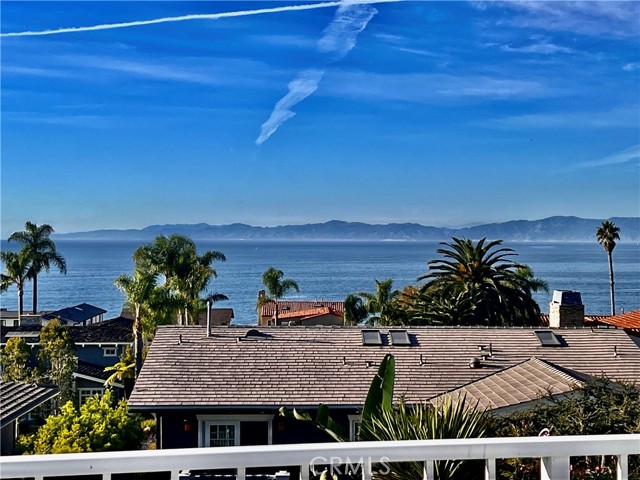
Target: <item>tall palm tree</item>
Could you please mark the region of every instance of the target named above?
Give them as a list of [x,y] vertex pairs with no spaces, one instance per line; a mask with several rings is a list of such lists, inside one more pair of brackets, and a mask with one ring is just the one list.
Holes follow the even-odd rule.
[[465,308],[465,321],[471,324],[492,325],[539,325],[540,310],[531,293],[545,287],[544,282],[534,277],[530,269],[525,265],[514,262],[510,257],[517,255],[513,250],[502,246],[502,240],[487,242],[485,237],[475,244],[472,240],[453,238],[453,243],[441,243],[449,248],[441,248],[436,251],[445,258],[429,261],[429,273],[417,279],[429,281],[422,289],[460,301],[472,304],[473,309]]
[[612,253],[616,245],[616,240],[620,239],[619,233],[620,229],[612,221],[606,220],[596,229],[596,238],[598,242],[604,249],[608,256],[610,284],[611,315],[615,315],[614,276],[612,258]]
[[[207,251],[198,256],[196,245],[191,238],[179,234],[173,234],[168,237],[161,235],[157,237],[153,243],[142,246],[134,252],[134,261],[138,269],[159,275],[164,276],[164,287],[173,292],[182,299],[182,303],[177,310],[177,324],[188,324],[195,320],[206,302],[206,298],[200,298],[200,293],[205,291],[211,279],[217,277],[217,273],[212,265],[214,261],[225,261],[226,257],[220,251]],[[217,294],[217,300],[226,300],[225,295]]]
[[400,298],[401,292],[397,290],[393,290],[393,281],[391,278],[381,281],[375,279],[376,289],[375,293],[363,292],[356,294],[364,299],[365,307],[371,316],[368,321],[370,323],[379,324],[384,326],[396,323],[396,318],[398,313],[397,300]]
[[275,305],[275,323],[277,326],[279,313],[278,300],[284,297],[289,292],[294,290],[299,293],[299,287],[296,281],[292,279],[285,279],[282,271],[270,266],[263,274],[262,279],[264,285],[269,293],[269,297],[265,297],[261,299],[261,303],[269,303],[273,302]]
[[133,326],[134,344],[135,370],[135,378],[139,374],[142,364],[143,336],[142,319],[143,309],[147,309],[153,298],[156,288],[157,274],[135,270],[133,276],[124,274],[115,279],[115,286],[126,295],[127,303],[134,308],[134,322]]
[[23,297],[25,284],[31,265],[29,260],[25,254],[21,252],[20,253],[7,251],[1,251],[0,257],[5,266],[5,273],[0,275],[0,291],[6,291],[12,285],[16,285],[18,296],[18,318],[20,321],[23,311]]
[[33,313],[37,313],[37,299],[38,275],[43,269],[48,273],[52,265],[57,267],[61,273],[66,274],[66,261],[62,255],[58,253],[54,242],[50,239],[50,235],[54,233],[54,229],[48,224],[44,224],[39,226],[29,221],[25,223],[25,230],[13,233],[9,236],[8,241],[15,241],[22,244],[22,251],[31,264],[27,277],[33,281]]

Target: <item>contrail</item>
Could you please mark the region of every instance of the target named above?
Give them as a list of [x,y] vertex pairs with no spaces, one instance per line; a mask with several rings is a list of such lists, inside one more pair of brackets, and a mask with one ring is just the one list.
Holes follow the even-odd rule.
[[[362,4],[375,2],[343,1],[334,18],[325,30],[323,36],[318,43],[318,51],[332,55],[330,63],[345,57],[355,46],[357,35],[365,29],[369,22],[377,12],[375,8]],[[324,69],[309,69],[302,72],[288,84],[288,93],[277,102],[269,118],[262,124],[260,134],[254,143],[261,145],[285,122],[295,115],[291,108],[315,92],[324,74]]]
[[[0,37],[8,37],[39,36],[94,31],[141,26],[164,23],[197,20],[215,20],[223,18],[236,17],[293,11],[308,10],[322,8],[336,7],[344,4],[341,0],[303,5],[293,5],[281,7],[268,8],[252,10],[227,12],[211,14],[195,14],[172,17],[167,17],[156,19],[107,24],[98,25],[83,27],[72,27],[38,31],[13,32],[0,34]],[[377,3],[376,1],[365,3]]]

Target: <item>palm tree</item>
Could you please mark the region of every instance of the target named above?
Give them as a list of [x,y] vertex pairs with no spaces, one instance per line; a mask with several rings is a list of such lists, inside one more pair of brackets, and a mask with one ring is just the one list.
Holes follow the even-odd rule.
[[[220,251],[208,251],[198,256],[196,245],[191,238],[178,234],[173,234],[168,237],[161,235],[157,237],[153,243],[142,246],[134,252],[134,260],[137,269],[164,276],[164,287],[173,292],[182,299],[182,303],[177,309],[177,324],[188,324],[196,320],[207,299],[199,296],[206,289],[211,279],[217,277],[217,271],[212,267],[213,261],[225,261],[226,257]],[[217,300],[228,300],[226,296],[215,293]]]
[[135,368],[135,376],[137,377],[142,366],[143,333],[142,322],[142,318],[143,309],[147,308],[153,297],[156,288],[157,274],[135,270],[133,276],[124,274],[118,277],[114,282],[117,288],[121,290],[126,296],[128,304],[134,307],[134,322],[133,326],[134,344]]
[[0,291],[6,291],[12,285],[16,285],[18,296],[18,318],[20,321],[23,311],[23,296],[25,283],[31,266],[28,257],[21,252],[19,253],[7,251],[1,251],[0,257],[5,266],[6,273],[0,275]]
[[275,305],[275,323],[277,326],[279,310],[278,300],[284,297],[289,292],[294,290],[299,293],[299,288],[297,282],[292,279],[285,279],[283,271],[273,268],[275,267],[271,267],[263,273],[262,280],[269,294],[269,297],[265,297],[260,300],[261,303],[268,303],[273,302]]
[[363,298],[367,312],[372,315],[368,320],[369,323],[378,323],[384,326],[396,323],[398,313],[397,302],[401,295],[400,291],[391,289],[394,281],[390,278],[382,281],[375,280],[376,286],[376,293],[360,292],[357,295]]
[[50,235],[54,233],[54,229],[48,224],[44,224],[39,226],[29,221],[26,222],[24,231],[15,232],[9,236],[8,241],[15,241],[22,244],[22,251],[31,264],[27,277],[33,281],[33,313],[37,313],[37,297],[38,275],[43,269],[48,273],[52,265],[58,268],[61,273],[66,274],[66,262],[63,256],[58,253],[54,242],[50,239]]
[[367,318],[368,313],[362,299],[356,295],[352,294],[348,294],[345,298],[344,303],[344,325],[356,325]]
[[502,240],[486,242],[486,237],[474,244],[473,240],[453,238],[453,243],[441,243],[449,248],[441,248],[436,251],[445,258],[429,261],[429,273],[417,279],[429,281],[421,290],[464,303],[465,323],[487,325],[539,325],[540,309],[530,293],[547,287],[544,281],[535,278],[530,268],[525,265],[514,262],[510,257],[517,255],[511,248],[502,247]]
[[606,220],[596,229],[596,238],[598,242],[604,249],[608,256],[610,283],[611,315],[615,315],[614,276],[612,258],[612,253],[616,245],[616,240],[620,239],[619,233],[620,229],[612,221]]

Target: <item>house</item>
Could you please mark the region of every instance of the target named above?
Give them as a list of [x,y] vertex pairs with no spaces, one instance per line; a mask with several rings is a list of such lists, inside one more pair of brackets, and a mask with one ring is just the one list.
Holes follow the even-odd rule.
[[103,309],[86,303],[83,303],[78,305],[61,309],[41,316],[42,324],[45,325],[50,321],[54,319],[59,319],[62,324],[70,326],[85,326],[102,322],[103,320],[103,316],[107,311]]
[[58,388],[53,386],[43,386],[21,382],[7,382],[0,379],[0,428],[1,434],[0,438],[1,452],[2,455],[8,455],[13,452],[15,445],[15,440],[20,433],[21,425],[20,419],[59,394]]
[[[228,326],[235,317],[233,308],[212,308],[210,310],[210,320],[212,326]],[[133,320],[135,319],[135,314],[129,307],[123,307],[120,316],[126,318]],[[198,325],[206,326],[207,322],[206,308],[200,315],[198,319]]]
[[[338,326],[344,324],[344,301],[332,301],[314,300],[312,301],[278,301],[278,325],[334,325]],[[275,325],[275,302],[269,302],[260,305],[258,316],[258,326],[264,326]],[[264,297],[264,290],[258,293]]]
[[[112,319],[88,325],[84,327],[75,327],[70,329],[71,339],[73,341],[78,359],[78,367],[74,374],[75,380],[75,387],[80,405],[90,396],[104,392],[104,381],[109,377],[109,373],[104,371],[105,367],[114,365],[119,361],[119,357],[127,347],[133,347],[133,322],[129,319],[119,317]],[[33,356],[32,363],[35,364],[41,326],[6,327],[0,327],[0,344],[3,348],[9,338],[16,337],[23,338],[33,349]],[[115,385],[121,389],[123,385]],[[120,395],[124,392],[120,391]]]
[[[234,318],[234,310],[231,308],[210,308],[210,318],[211,326],[229,326]],[[206,310],[198,317],[198,324],[202,326],[207,326],[207,314]]]
[[163,448],[229,445],[277,444],[323,441],[329,438],[311,425],[278,416],[278,409],[283,406],[314,410],[319,403],[330,405],[333,417],[353,436],[359,420],[359,412],[383,355],[390,353],[396,357],[396,395],[411,403],[424,401],[463,387],[484,392],[496,382],[505,391],[527,385],[527,395],[503,395],[504,402],[496,406],[502,408],[523,406],[551,387],[562,393],[587,376],[605,375],[615,380],[638,381],[640,374],[640,349],[623,330],[610,327],[549,329],[545,328],[437,327],[363,329],[356,327],[289,326],[212,328],[210,334],[201,326],[160,326],[129,400],[130,410],[155,415],[158,422],[158,447]]
[[17,310],[9,310],[6,308],[0,308],[0,325],[12,327],[12,326],[31,325],[39,325],[41,322],[41,315],[48,313],[50,311],[45,311],[34,314],[28,312],[24,312],[19,316]]

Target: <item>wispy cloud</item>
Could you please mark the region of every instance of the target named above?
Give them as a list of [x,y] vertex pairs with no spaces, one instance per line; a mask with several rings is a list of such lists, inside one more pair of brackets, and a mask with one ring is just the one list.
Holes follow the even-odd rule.
[[459,103],[469,100],[526,100],[534,98],[550,97],[562,93],[556,88],[552,89],[538,81],[482,75],[464,75],[460,76],[440,74],[381,74],[366,72],[343,71],[332,73],[332,81],[323,93],[331,95],[364,99],[375,99],[379,101],[400,101],[414,103],[454,102]]
[[621,69],[627,72],[631,72],[640,69],[640,63],[634,62],[635,63],[631,63],[625,64]]
[[639,128],[638,107],[621,107],[605,111],[558,112],[510,116],[502,118],[489,119],[480,125],[487,127],[509,130],[549,128],[575,129],[594,128]]
[[[329,62],[343,58],[355,47],[357,35],[364,30],[369,22],[378,11],[369,5],[360,3],[345,2],[338,9],[332,21],[326,28],[322,37],[318,42],[317,48],[320,52],[330,55]],[[260,133],[256,140],[257,145],[264,143],[284,123],[296,114],[290,109],[316,91],[325,71],[322,68],[306,69],[288,84],[288,93],[277,102],[269,118],[262,124]]]
[[291,5],[280,7],[250,10],[217,13],[213,14],[195,14],[154,19],[125,22],[79,27],[73,27],[53,29],[38,31],[13,32],[0,34],[0,37],[14,37],[37,36],[94,31],[134,27],[166,23],[199,20],[215,20],[226,18],[265,14],[307,10],[339,6],[343,2],[337,1],[300,5]]
[[589,168],[612,165],[625,163],[634,161],[636,162],[640,161],[640,145],[636,145],[622,151],[606,157],[590,161],[578,163],[573,165],[573,169]]
[[474,3],[479,7],[496,6],[506,7],[519,13],[506,21],[509,25],[525,28],[536,28],[551,31],[562,31],[588,35],[622,37],[636,37],[640,35],[640,3],[635,1],[593,1],[589,0],[571,1],[511,0],[507,1]]
[[324,73],[322,70],[316,70],[310,69],[302,72],[293,80],[288,85],[289,92],[277,102],[268,120],[262,124],[260,135],[255,142],[259,145],[265,141],[285,122],[296,115],[291,108],[317,90],[320,81]]
[[505,52],[525,53],[542,54],[569,53],[574,53],[573,49],[552,43],[547,38],[539,41],[521,45],[515,45],[511,44],[507,45],[501,45],[500,49]]

